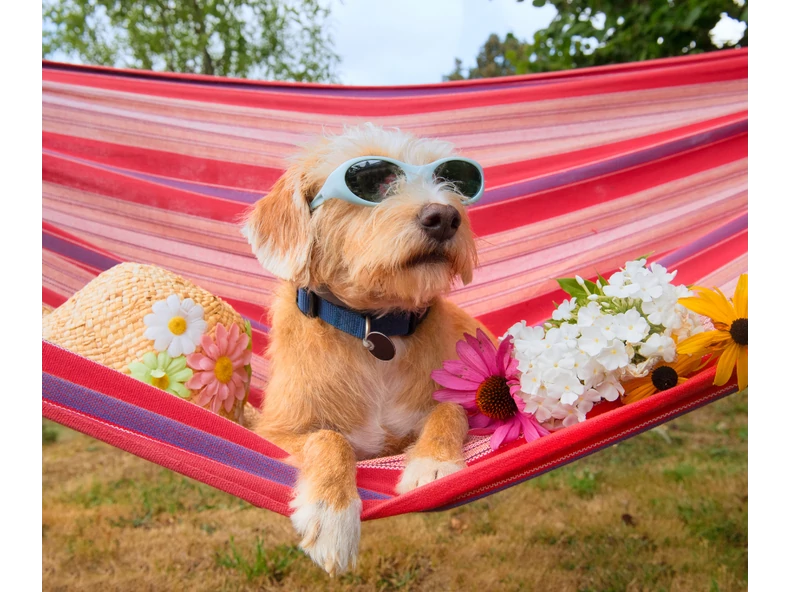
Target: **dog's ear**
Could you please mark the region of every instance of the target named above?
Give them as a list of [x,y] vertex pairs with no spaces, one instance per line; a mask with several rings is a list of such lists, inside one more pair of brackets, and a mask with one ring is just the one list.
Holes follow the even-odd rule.
[[242,232],[248,240],[261,265],[269,272],[280,278],[306,285],[309,279],[309,261],[312,244],[309,203],[301,185],[301,175],[296,171],[289,169],[274,185],[268,194],[257,202],[247,217]]

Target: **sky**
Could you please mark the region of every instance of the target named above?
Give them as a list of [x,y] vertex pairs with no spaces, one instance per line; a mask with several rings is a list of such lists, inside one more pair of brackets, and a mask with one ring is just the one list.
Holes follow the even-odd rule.
[[366,85],[420,84],[439,82],[454,69],[456,56],[467,66],[473,64],[476,56],[490,34],[497,33],[501,37],[512,31],[518,39],[531,39],[536,31],[547,26],[557,12],[551,4],[537,9],[529,1],[503,0],[332,0],[330,4],[332,19],[330,27],[336,51],[341,58],[338,78],[343,84]]
[[[466,68],[474,64],[477,53],[493,32],[502,37],[511,32],[520,40],[531,40],[536,31],[547,26],[557,12],[551,4],[536,9],[529,0],[520,3],[515,0],[325,0],[332,13],[327,25],[340,61],[336,71],[339,83],[350,85],[390,85],[435,83],[454,70],[456,56]],[[738,40],[742,36],[745,24],[730,18],[722,18],[712,32],[715,41],[723,43],[730,39]],[[57,61],[70,61],[66,55],[58,53],[51,58]],[[742,5],[743,0],[733,0],[735,4]]]

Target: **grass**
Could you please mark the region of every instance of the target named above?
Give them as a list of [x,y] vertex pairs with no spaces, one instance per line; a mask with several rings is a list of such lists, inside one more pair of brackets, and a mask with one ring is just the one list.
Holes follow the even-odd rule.
[[676,591],[693,590],[727,592],[747,590],[747,396],[737,394],[629,440],[503,492],[447,512],[408,515],[363,524],[359,564],[355,571],[330,580],[299,551],[288,518],[251,507],[242,501],[45,420],[43,427],[43,590],[315,590],[350,591],[541,590],[587,592]]

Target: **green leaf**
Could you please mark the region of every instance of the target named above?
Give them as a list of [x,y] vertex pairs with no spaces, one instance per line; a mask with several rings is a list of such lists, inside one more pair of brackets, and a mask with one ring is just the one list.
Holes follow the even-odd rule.
[[249,337],[247,349],[251,350],[253,346],[252,342],[253,338],[252,333],[251,324],[249,320],[245,319],[244,322],[244,328],[245,332],[248,336]]
[[[578,283],[575,278],[561,278],[557,280],[562,290],[564,291],[572,297],[579,299],[583,299],[587,297],[587,292]],[[593,285],[594,288],[598,289]]]
[[596,270],[596,272],[598,279],[600,282],[602,286],[606,286],[609,284],[607,280]]
[[639,256],[635,258],[636,261],[644,259],[646,260],[655,253],[655,250],[651,251],[646,254]]
[[584,281],[585,285],[592,295],[593,294],[601,294],[600,288],[594,283],[590,281],[585,279]]
[[701,15],[703,10],[703,6],[695,6],[691,11],[685,20],[683,24],[683,28],[688,29],[692,28],[694,24]]

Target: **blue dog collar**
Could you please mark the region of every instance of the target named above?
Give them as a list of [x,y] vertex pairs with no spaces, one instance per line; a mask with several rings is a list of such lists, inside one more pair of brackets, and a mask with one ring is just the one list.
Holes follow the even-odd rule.
[[370,313],[356,311],[333,303],[323,298],[314,292],[303,288],[298,288],[296,302],[299,309],[304,315],[310,318],[318,318],[338,329],[361,340],[375,357],[385,360],[391,359],[394,355],[394,347],[391,356],[387,357],[387,344],[382,349],[373,337],[379,335],[384,337],[407,336],[413,334],[417,327],[427,314],[427,310],[422,315],[410,312],[396,312],[377,317]]

